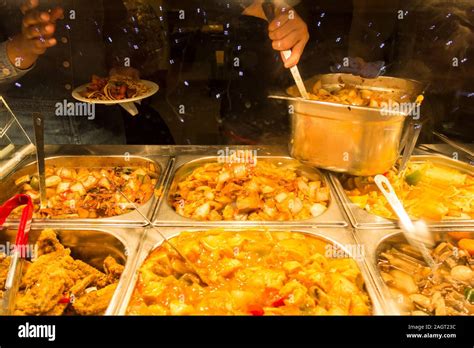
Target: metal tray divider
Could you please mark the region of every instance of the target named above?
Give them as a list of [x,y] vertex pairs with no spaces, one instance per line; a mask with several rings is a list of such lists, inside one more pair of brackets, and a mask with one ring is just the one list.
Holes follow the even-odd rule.
[[162,189],[162,193],[160,197],[159,198],[159,202],[156,204],[152,214],[150,217],[150,222],[154,222],[157,216],[158,215],[162,205],[167,203],[167,200],[168,192],[172,183],[173,177],[173,171],[176,160],[176,156],[172,156],[169,160],[165,175],[163,176]]
[[352,228],[353,237],[359,245],[362,245],[364,249],[364,266],[366,269],[367,274],[375,290],[381,306],[381,310],[384,315],[396,315],[400,313],[392,307],[387,301],[393,299],[388,297],[386,293],[388,289],[385,284],[380,278],[375,260],[376,260],[375,250],[371,244],[367,245],[367,241],[361,238],[360,233],[371,233],[371,235],[381,234],[382,235],[387,235],[390,230],[381,230],[377,231],[363,230],[359,230]]
[[[120,291],[117,295],[117,299],[110,311],[109,315],[122,315],[122,308],[123,302],[125,298],[130,298],[133,292],[138,274],[138,270],[140,266],[143,261],[140,262],[140,256],[143,255],[142,252],[143,245],[145,242],[147,235],[148,227],[143,228],[136,246],[135,254],[132,260],[130,265],[128,274],[124,280]],[[133,287],[130,285],[133,284]]]

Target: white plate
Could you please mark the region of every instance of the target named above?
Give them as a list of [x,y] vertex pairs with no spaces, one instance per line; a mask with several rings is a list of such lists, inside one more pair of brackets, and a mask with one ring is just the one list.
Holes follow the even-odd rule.
[[85,91],[89,83],[81,86],[75,89],[72,93],[72,97],[77,100],[83,102],[95,104],[103,104],[107,105],[122,104],[138,102],[151,96],[157,93],[160,87],[155,83],[150,81],[144,80],[139,81],[148,88],[148,92],[140,96],[119,100],[101,100],[85,98],[80,94]]

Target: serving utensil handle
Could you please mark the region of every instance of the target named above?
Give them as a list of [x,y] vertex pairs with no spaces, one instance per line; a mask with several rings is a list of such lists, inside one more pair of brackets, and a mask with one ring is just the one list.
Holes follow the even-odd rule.
[[33,121],[34,127],[36,148],[37,158],[37,166],[39,178],[39,186],[40,196],[41,208],[46,208],[47,204],[46,195],[45,172],[45,166],[44,133],[44,116],[38,113],[33,113]]
[[383,175],[377,175],[374,179],[376,184],[383,194],[398,217],[403,231],[406,238],[410,244],[419,250],[427,264],[433,269],[436,269],[436,264],[425,244],[432,245],[434,244],[431,236],[426,225],[423,221],[418,221],[414,224],[410,218],[394,190],[389,180]]
[[407,133],[403,150],[402,158],[398,169],[400,173],[404,171],[408,163],[408,162],[412,155],[421,132],[422,127],[422,123],[409,123]]
[[[298,68],[297,65],[296,65],[289,69],[296,83],[298,89],[301,95],[304,99],[309,99],[309,96],[301,76]],[[285,59],[289,59],[292,53],[292,51],[291,50],[287,50],[282,52],[282,53],[285,58]]]

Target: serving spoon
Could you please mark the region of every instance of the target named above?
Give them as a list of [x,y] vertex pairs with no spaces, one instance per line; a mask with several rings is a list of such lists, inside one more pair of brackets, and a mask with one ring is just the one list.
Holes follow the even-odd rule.
[[437,269],[437,265],[432,257],[430,252],[426,246],[434,246],[434,241],[425,222],[420,220],[413,223],[394,190],[389,180],[383,175],[377,175],[374,179],[376,184],[385,197],[395,213],[398,216],[401,227],[405,237],[410,244],[420,252],[428,266],[433,270]]

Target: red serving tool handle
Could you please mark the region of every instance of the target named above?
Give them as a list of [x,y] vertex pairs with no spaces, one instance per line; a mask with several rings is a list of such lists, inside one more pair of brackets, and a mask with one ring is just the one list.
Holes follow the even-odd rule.
[[[15,208],[19,206],[26,205],[23,210],[16,238],[15,245],[18,247],[26,246],[28,242],[28,234],[31,228],[31,224],[34,210],[34,206],[31,197],[27,195],[23,194],[18,194],[5,202],[4,204],[0,206],[0,227],[2,227],[7,218]],[[21,248],[19,249],[25,251],[25,248]]]

